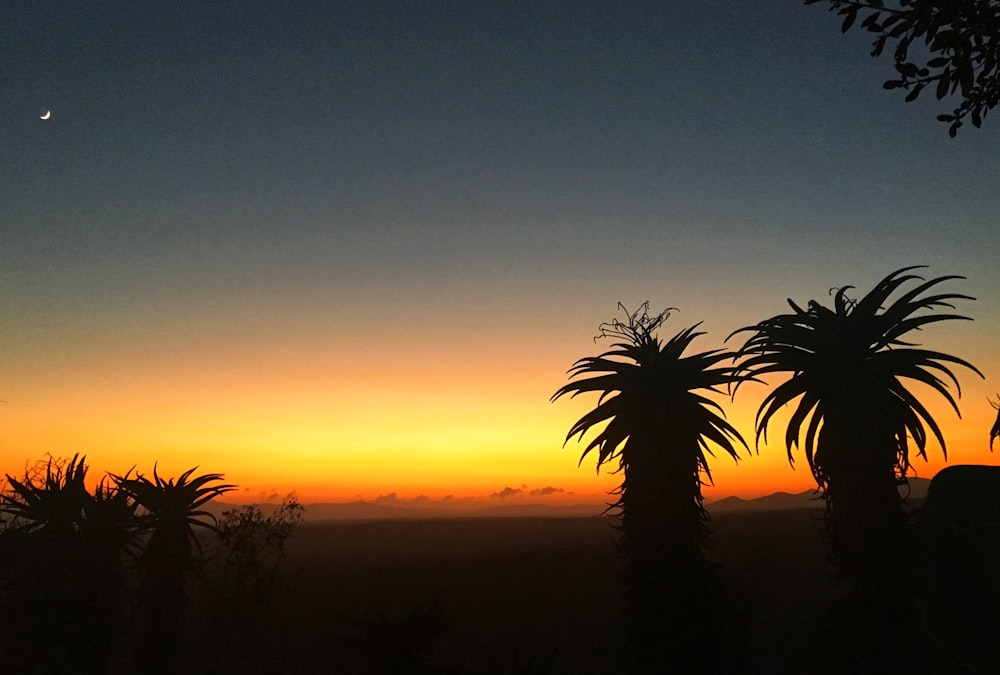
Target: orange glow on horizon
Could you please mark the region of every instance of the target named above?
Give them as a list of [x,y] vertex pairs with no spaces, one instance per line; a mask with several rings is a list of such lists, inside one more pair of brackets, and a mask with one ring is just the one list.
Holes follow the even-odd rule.
[[[17,476],[47,452],[59,458],[85,453],[93,475],[137,469],[171,478],[196,465],[200,472],[217,472],[240,486],[239,499],[249,501],[295,492],[302,501],[351,501],[395,493],[401,498],[487,498],[509,487],[521,499],[546,488],[545,501],[606,503],[619,480],[608,465],[597,475],[592,455],[577,464],[585,443],[562,443],[569,426],[597,400],[586,396],[549,403],[551,394],[566,381],[565,368],[595,347],[587,338],[577,344],[525,342],[512,327],[473,340],[467,335],[431,334],[421,343],[347,341],[333,351],[324,336],[249,335],[231,347],[232,333],[226,329],[198,350],[180,349],[166,341],[134,347],[62,354],[14,368],[0,404],[0,471]],[[715,485],[704,488],[709,501],[727,496],[756,497],[779,491],[800,492],[814,487],[801,453],[791,469],[783,444],[786,413],[776,416],[767,444],[754,451],[753,421],[765,387],[748,384],[733,401],[719,398],[731,422],[742,432],[751,448],[737,463],[720,450],[710,464]],[[985,400],[996,393],[980,378],[959,372],[963,387],[962,420],[935,394],[918,391],[945,433],[951,463],[997,463],[988,451],[988,433],[996,413]],[[917,474],[928,478],[945,464],[936,441],[928,442],[928,462],[912,459]],[[983,369],[993,363],[985,357],[969,358]]]

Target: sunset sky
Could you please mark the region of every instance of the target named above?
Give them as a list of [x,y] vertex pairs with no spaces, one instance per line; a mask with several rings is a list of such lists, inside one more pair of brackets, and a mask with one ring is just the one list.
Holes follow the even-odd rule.
[[[303,501],[430,496],[601,500],[618,479],[577,463],[582,445],[561,446],[568,428],[593,400],[548,402],[575,360],[607,348],[592,339],[619,303],[680,308],[666,323],[664,337],[702,321],[701,350],[721,347],[730,332],[787,309],[785,298],[827,300],[830,287],[853,285],[864,291],[894,268],[925,263],[928,275],[964,274],[946,288],[977,297],[958,308],[974,320],[925,330],[923,344],[969,359],[987,378],[960,369],[962,420],[931,396],[954,462],[999,463],[986,442],[995,413],[986,400],[1000,392],[1000,119],[950,137],[935,116],[954,107],[927,94],[912,105],[880,85],[893,73],[889,59],[871,59],[869,38],[855,31],[841,36],[837,16],[793,0],[691,2],[111,2],[3,3],[0,22],[0,471],[17,475],[40,456],[86,454],[94,472],[158,469],[169,477],[196,465],[240,484],[244,500],[296,491]],[[804,490],[812,485],[804,460],[790,469],[777,427],[769,445],[737,464],[719,453],[709,498]],[[753,446],[753,413],[767,390],[749,385],[725,409]],[[941,448],[931,444],[932,464],[914,463],[924,477],[941,467]]]

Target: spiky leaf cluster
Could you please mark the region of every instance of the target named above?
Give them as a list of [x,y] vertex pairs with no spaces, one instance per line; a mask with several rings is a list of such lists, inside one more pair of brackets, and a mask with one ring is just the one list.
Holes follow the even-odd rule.
[[[873,290],[857,301],[849,299],[850,286],[835,290],[832,308],[811,300],[804,309],[791,300],[787,300],[793,311],[736,331],[752,333],[739,353],[741,372],[747,377],[757,378],[780,373],[791,376],[769,393],[758,410],[755,428],[758,445],[774,415],[784,406],[796,403],[786,429],[785,443],[790,459],[803,438],[805,456],[821,490],[830,486],[829,459],[819,454],[819,436],[824,423],[835,417],[840,424],[861,423],[859,413],[869,421],[875,419],[892,443],[898,475],[904,481],[910,458],[909,438],[914,442],[917,455],[926,459],[928,428],[946,454],[946,446],[940,427],[917,397],[903,383],[904,379],[922,383],[942,395],[958,414],[957,404],[949,389],[950,382],[960,394],[959,382],[949,366],[963,366],[981,375],[971,363],[952,355],[925,349],[903,339],[909,334],[937,321],[969,319],[954,313],[926,313],[943,308],[954,309],[953,301],[974,299],[961,293],[936,292],[936,286],[960,276],[943,276],[926,281],[911,272],[920,266],[899,269],[881,280]],[[912,281],[917,283],[890,302],[890,296]]]
[[[198,543],[192,527],[196,526],[217,531],[214,525],[215,519],[210,512],[198,509],[205,503],[235,488],[231,484],[213,485],[208,484],[224,479],[222,474],[205,474],[190,478],[197,467],[188,470],[175,479],[164,479],[159,476],[154,465],[153,481],[142,474],[133,479],[115,476],[118,485],[129,493],[146,512],[145,517],[153,527],[160,523],[183,524],[189,537],[193,543]],[[207,517],[210,522],[202,519]]]
[[85,484],[87,469],[84,459],[75,454],[72,459],[62,462],[50,458],[46,463],[44,471],[34,476],[26,475],[22,481],[6,475],[12,493],[0,495],[0,512],[10,516],[26,530],[47,529],[70,531],[78,529],[83,519],[90,497]]
[[[747,446],[738,431],[725,419],[721,406],[700,392],[721,393],[721,389],[740,379],[731,366],[721,364],[732,359],[734,354],[723,349],[684,355],[693,340],[704,333],[697,332],[698,324],[680,332],[664,343],[654,334],[669,315],[669,310],[652,317],[648,315],[648,302],[637,312],[628,314],[625,322],[616,320],[602,326],[602,337],[619,338],[609,351],[577,361],[569,372],[572,381],[559,389],[552,397],[553,401],[568,394],[572,398],[582,393],[599,393],[598,405],[574,423],[566,436],[566,443],[576,436],[581,440],[593,428],[604,425],[586,446],[580,458],[581,463],[592,450],[597,450],[597,468],[613,460],[618,460],[620,471],[627,468],[633,441],[646,445],[652,436],[663,442],[663,435],[673,431],[685,434],[697,449],[697,465],[707,481],[712,481],[707,456],[712,454],[710,441],[735,458],[738,454],[735,441]],[[684,419],[684,429],[670,429],[666,424]]]

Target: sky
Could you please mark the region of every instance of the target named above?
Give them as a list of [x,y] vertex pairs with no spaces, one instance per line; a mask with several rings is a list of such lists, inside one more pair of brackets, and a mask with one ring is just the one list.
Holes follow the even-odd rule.
[[[786,310],[786,298],[828,300],[829,288],[852,285],[864,292],[897,267],[927,264],[929,275],[962,274],[946,288],[977,297],[958,308],[973,320],[925,329],[921,343],[968,359],[986,376],[960,370],[962,418],[924,391],[946,435],[950,462],[998,463],[987,444],[1000,379],[1000,266],[996,259],[1000,127],[992,118],[951,138],[935,116],[954,107],[927,94],[911,105],[880,85],[893,74],[889,60],[870,58],[870,39],[857,30],[842,36],[836,15],[792,0],[671,2],[109,2],[6,3],[0,9],[0,428],[0,471],[17,475],[40,457],[85,454],[93,472],[136,470],[172,476],[190,468],[225,474],[246,501],[295,492],[303,501],[431,497],[602,501],[621,478],[578,458],[583,445],[562,443],[570,426],[595,400],[549,401],[574,361],[608,348],[593,338],[618,307],[677,308],[663,329],[664,338],[702,321],[698,349],[740,346],[730,332]],[[753,449],[753,415],[767,389],[754,384],[720,401],[752,447],[738,463],[719,452],[709,499],[805,490],[813,485],[803,458],[791,468],[777,426],[770,444]],[[941,449],[931,442],[930,463],[914,462],[920,476],[942,467]]]

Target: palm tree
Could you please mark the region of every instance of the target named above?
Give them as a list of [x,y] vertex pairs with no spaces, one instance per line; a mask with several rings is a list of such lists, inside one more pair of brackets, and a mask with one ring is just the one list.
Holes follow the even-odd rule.
[[143,529],[151,534],[138,561],[141,580],[140,596],[143,634],[139,637],[140,657],[156,655],[155,661],[146,661],[142,667],[148,672],[158,669],[167,671],[171,662],[176,634],[186,603],[185,580],[195,550],[200,548],[195,527],[217,532],[214,515],[199,508],[212,499],[234,489],[233,485],[208,485],[224,478],[221,474],[206,474],[190,478],[197,467],[188,470],[175,480],[160,478],[154,465],[153,481],[140,474],[135,478],[112,476],[119,488],[129,494],[144,511],[142,515]]
[[[946,455],[945,440],[935,419],[901,380],[920,382],[942,395],[958,414],[958,405],[948,389],[949,380],[961,394],[959,384],[949,365],[961,365],[981,374],[973,365],[955,356],[921,348],[903,339],[909,332],[940,321],[969,318],[951,313],[927,314],[931,309],[952,308],[954,300],[972,300],[971,296],[947,292],[926,293],[942,283],[964,277],[946,276],[925,281],[908,267],[892,272],[859,301],[848,298],[849,286],[834,291],[833,309],[811,300],[805,309],[788,300],[793,311],[736,331],[752,333],[740,351],[740,371],[749,378],[785,373],[790,376],[766,396],[757,413],[756,438],[766,440],[767,427],[779,409],[798,400],[786,427],[785,442],[790,462],[804,432],[804,455],[827,505],[826,529],[832,556],[858,596],[870,597],[887,588],[886,579],[904,565],[907,533],[906,516],[898,487],[907,484],[912,442],[917,456],[925,459],[929,428]],[[910,282],[918,283],[887,305],[891,295]]]
[[607,353],[578,360],[569,373],[572,381],[558,390],[551,399],[592,392],[601,394],[597,406],[571,426],[565,442],[578,435],[580,441],[593,428],[605,424],[584,448],[580,461],[596,448],[598,472],[604,464],[615,462],[623,480],[615,492],[618,501],[608,507],[619,515],[627,605],[633,621],[636,667],[641,671],[655,669],[655,663],[663,658],[680,666],[692,665],[704,658],[710,637],[704,623],[711,620],[715,605],[710,600],[713,575],[704,555],[708,514],[703,506],[702,485],[712,482],[708,461],[712,442],[737,460],[736,441],[747,447],[739,432],[725,420],[721,407],[706,395],[740,380],[732,367],[718,365],[736,356],[732,352],[717,350],[685,355],[686,348],[701,334],[694,325],[663,343],[656,334],[671,310],[650,317],[647,302],[636,313],[625,312],[625,318],[601,325],[599,337],[618,340]]

